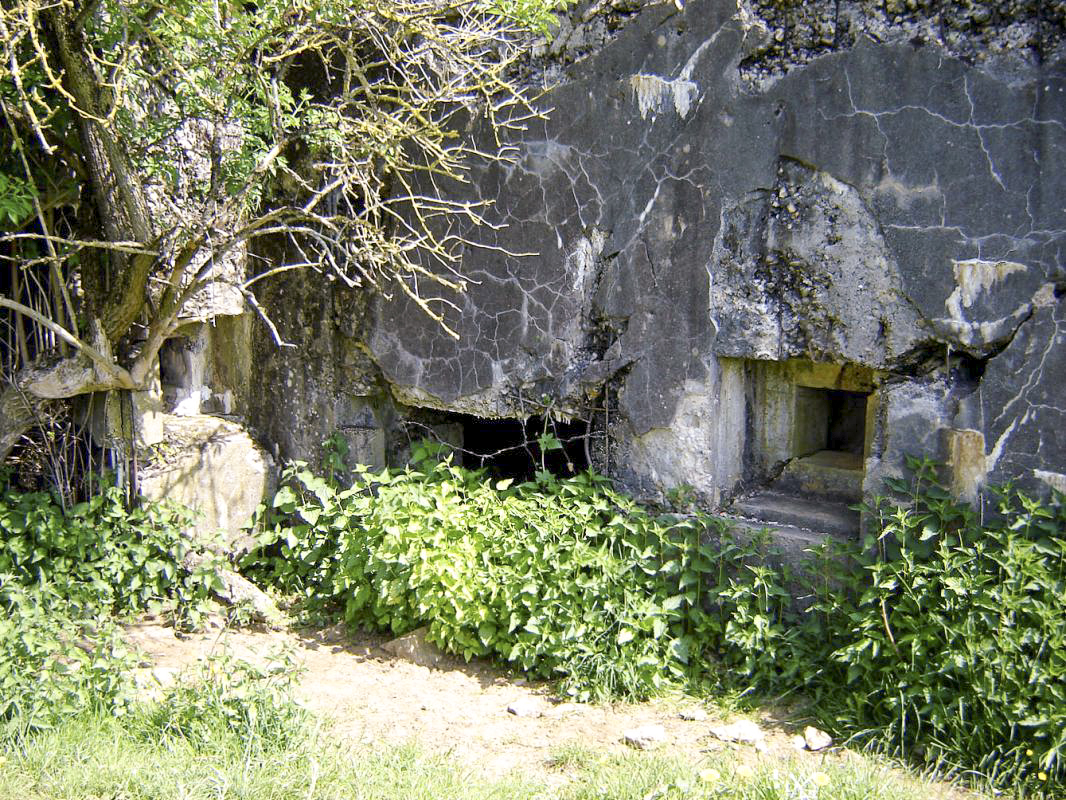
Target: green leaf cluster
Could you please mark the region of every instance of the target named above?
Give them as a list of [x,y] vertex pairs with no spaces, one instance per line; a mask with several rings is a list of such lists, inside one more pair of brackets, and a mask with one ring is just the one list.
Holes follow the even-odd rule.
[[[423,461],[403,471],[357,472],[355,485],[344,489],[297,464],[289,468],[274,500],[272,522],[245,563],[246,571],[319,609],[333,605],[349,623],[400,634],[426,624],[431,642],[466,658],[489,656],[537,676],[559,680],[566,692],[577,697],[645,697],[669,684],[696,683],[713,676],[707,669],[727,627],[731,608],[711,604],[719,576],[740,586],[745,571],[717,559],[720,524],[709,516],[678,517],[653,514],[611,488],[605,478],[587,472],[561,481],[544,472],[532,483],[492,482],[484,471],[463,469],[448,462]],[[738,560],[754,555],[754,548],[730,551]]]
[[556,23],[555,13],[567,10],[576,0],[482,0],[481,5],[490,13],[512,22],[521,28],[548,34]]
[[125,712],[133,698],[128,677],[137,660],[122,641],[117,628],[105,614],[86,615],[73,609],[55,586],[45,584],[32,589],[9,582],[5,576],[0,576],[0,738],[6,738],[23,730],[48,728],[63,719],[92,708],[105,708],[118,713]]
[[0,723],[33,728],[48,727],[60,719],[98,705],[122,712],[131,698],[130,671],[136,660],[123,644],[114,620],[116,615],[170,609],[182,623],[194,623],[210,606],[209,595],[220,583],[215,560],[206,557],[193,569],[184,565],[191,546],[181,533],[189,524],[189,513],[168,505],[150,504],[127,511],[121,491],[106,487],[88,501],[65,509],[48,493],[20,493],[0,482]]
[[34,189],[28,182],[16,176],[0,171],[0,219],[11,225],[16,225],[25,221],[33,212]]
[[5,487],[0,495],[0,580],[4,587],[20,586],[30,591],[49,586],[72,607],[89,613],[123,614],[172,608],[180,617],[199,614],[213,590],[221,588],[217,559],[209,556],[193,569],[182,566],[193,549],[201,549],[182,533],[191,525],[190,512],[168,503],[149,503],[127,510],[122,490],[105,486],[89,500],[65,509],[47,492],[24,493]]

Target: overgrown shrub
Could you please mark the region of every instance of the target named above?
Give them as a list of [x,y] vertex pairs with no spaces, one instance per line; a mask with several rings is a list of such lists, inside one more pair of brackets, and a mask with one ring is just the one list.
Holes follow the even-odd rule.
[[1066,512],[1060,496],[1050,507],[1004,490],[997,514],[981,521],[974,511],[950,499],[929,461],[913,461],[914,480],[894,483],[899,495],[868,508],[876,530],[863,544],[825,544],[798,575],[787,574],[766,537],[733,531],[713,517],[656,515],[611,489],[606,480],[590,473],[561,481],[546,475],[529,484],[491,483],[485,473],[424,460],[404,471],[357,472],[354,486],[344,489],[296,464],[287,471],[260,547],[245,564],[250,571],[318,609],[332,608],[352,623],[401,633],[427,623],[431,640],[452,653],[493,656],[541,676],[558,679],[575,696],[645,696],[667,683],[721,684],[762,693],[802,692],[827,726],[877,747],[961,771],[978,770],[1002,783],[1062,790],[1066,741]]
[[133,696],[128,674],[137,660],[122,641],[115,626],[105,615],[86,615],[75,608],[51,585],[41,585],[31,589],[10,583],[0,575],[0,738],[24,730],[49,727],[61,719],[95,707],[124,712]]
[[150,504],[127,511],[120,490],[106,487],[90,500],[65,510],[49,493],[18,493],[0,476],[0,720],[9,728],[41,728],[97,704],[121,712],[131,698],[130,673],[134,660],[115,628],[114,615],[169,608],[183,623],[193,622],[210,607],[209,594],[220,579],[210,558],[191,570],[182,565],[190,546],[181,533],[188,524],[188,513],[168,505]]
[[[719,580],[742,596],[758,574],[719,560],[720,523],[707,516],[683,518],[650,513],[611,488],[605,478],[589,473],[560,481],[545,474],[538,481],[514,485],[507,480],[492,483],[484,471],[463,469],[446,462],[423,460],[403,471],[356,472],[356,484],[346,490],[298,465],[289,468],[274,502],[275,517],[245,569],[285,591],[305,596],[313,608],[333,603],[349,622],[399,634],[428,624],[430,641],[463,657],[493,656],[538,676],[560,679],[566,691],[578,697],[603,696],[643,697],[670,682],[701,680],[728,627],[731,606],[714,606]],[[776,615],[780,600],[775,590],[767,613]],[[756,548],[750,545],[742,554],[754,558]]]
[[840,604],[828,618],[840,645],[831,656],[847,669],[843,684],[822,687],[835,695],[836,724],[865,735],[898,753],[997,777],[1003,784],[1066,789],[1066,506],[1061,496],[1049,507],[1010,490],[998,492],[998,508],[983,521],[972,508],[954,501],[937,480],[933,462],[913,460],[914,480],[893,482],[899,498],[879,500],[872,510],[880,536],[870,544],[856,605]]
[[115,487],[103,487],[89,500],[65,509],[47,492],[22,493],[11,488],[0,479],[0,545],[0,575],[5,576],[5,583],[24,587],[49,586],[70,603],[87,610],[120,614],[171,607],[180,615],[197,613],[205,604],[213,589],[222,588],[214,559],[208,559],[192,570],[182,566],[194,544],[182,534],[190,525],[190,512],[171,504],[147,502],[132,509],[126,509],[123,492]]

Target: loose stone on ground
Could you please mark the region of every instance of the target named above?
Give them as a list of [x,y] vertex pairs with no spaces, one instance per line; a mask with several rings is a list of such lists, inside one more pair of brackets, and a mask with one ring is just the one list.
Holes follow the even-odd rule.
[[439,666],[446,661],[448,656],[433,644],[427,641],[428,627],[423,627],[382,645],[382,649],[389,654],[417,665],[431,668]]
[[729,724],[710,727],[710,733],[716,738],[723,741],[756,745],[764,741],[766,733],[756,724],[748,720],[739,720]]
[[804,730],[803,739],[806,749],[813,751],[819,751],[831,746],[833,742],[832,737],[824,731],[812,726],[807,726]]
[[626,744],[640,750],[648,750],[659,746],[667,740],[667,733],[662,725],[650,724],[626,730],[623,735],[623,739]]
[[521,697],[509,703],[507,707],[507,712],[518,717],[529,717],[534,718],[543,716],[543,710],[541,704],[535,697]]

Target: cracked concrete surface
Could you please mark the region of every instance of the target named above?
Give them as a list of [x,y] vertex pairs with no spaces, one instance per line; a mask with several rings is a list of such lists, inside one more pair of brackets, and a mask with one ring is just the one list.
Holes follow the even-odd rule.
[[1063,292],[1066,274],[1066,63],[1055,49],[1040,63],[1017,54],[963,61],[968,51],[945,41],[836,37],[791,59],[787,68],[752,77],[776,24],[759,22],[748,3],[690,0],[679,13],[672,4],[650,4],[605,44],[555,72],[562,80],[542,98],[547,118],[533,121],[516,141],[516,161],[477,169],[455,199],[495,202],[492,221],[505,227],[472,233],[488,246],[464,252],[462,270],[471,283],[447,318],[461,336],[452,341],[401,294],[375,302],[365,343],[394,397],[407,404],[492,416],[521,416],[530,412],[515,399],[534,394],[573,409],[597,380],[608,384],[615,469],[634,485],[692,483],[709,498],[733,492],[744,473],[743,386],[723,379],[720,359],[802,359],[860,365],[883,375],[881,404],[867,476],[898,472],[904,451],[946,456],[938,431],[955,426],[983,434],[988,479],[1047,489],[1038,473],[1066,473],[1066,359]]

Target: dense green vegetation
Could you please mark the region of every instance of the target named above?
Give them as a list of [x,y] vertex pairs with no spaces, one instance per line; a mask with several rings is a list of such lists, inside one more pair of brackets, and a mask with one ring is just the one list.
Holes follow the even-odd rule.
[[431,641],[464,657],[494,656],[541,677],[560,679],[568,692],[584,700],[592,696],[645,697],[669,680],[683,681],[717,639],[724,620],[704,612],[708,577],[719,568],[713,545],[701,543],[702,525],[653,515],[611,489],[605,478],[587,473],[562,482],[546,475],[540,483],[490,482],[484,473],[423,459],[412,470],[357,473],[357,485],[344,489],[296,464],[286,472],[286,483],[274,499],[274,522],[246,563],[251,574],[285,592],[301,592],[312,608],[337,607],[349,623],[402,633],[427,624]]
[[4,546],[0,553],[0,569],[6,589],[17,585],[25,589],[48,587],[81,610],[119,614],[161,610],[165,604],[180,614],[196,614],[218,583],[211,558],[190,571],[181,566],[195,546],[184,533],[193,520],[189,511],[167,503],[147,503],[129,510],[122,491],[113,486],[104,487],[87,501],[65,508],[48,492],[20,493],[0,481],[0,528],[4,536]]
[[1001,492],[996,512],[983,520],[972,508],[954,502],[936,481],[932,464],[916,461],[913,484],[896,483],[903,504],[882,501],[875,512],[880,531],[874,556],[864,558],[864,574],[852,582],[847,602],[822,610],[834,641],[831,657],[847,670],[843,679],[830,675],[819,681],[821,693],[831,695],[837,723],[872,741],[886,742],[899,753],[994,776],[1001,785],[1035,788],[1049,782],[1061,793],[1066,786],[1066,504],[1061,494],[1050,508],[1012,491]]
[[64,509],[49,492],[20,493],[7,486],[5,478],[0,485],[0,722],[11,728],[40,728],[93,707],[124,711],[133,696],[128,674],[136,659],[121,640],[114,621],[117,616],[152,610],[172,613],[179,624],[194,624],[210,606],[210,592],[218,579],[213,558],[205,558],[194,569],[182,566],[190,546],[182,532],[189,522],[188,512],[157,503],[128,511],[122,493],[113,487],[104,489],[89,501]]
[[[552,678],[573,696],[640,698],[670,688],[792,698],[841,738],[932,765],[942,773],[974,773],[1026,794],[1062,794],[1066,723],[1066,512],[1061,501],[1045,506],[1014,492],[1002,492],[997,514],[984,518],[951,500],[936,482],[934,464],[914,461],[914,480],[895,484],[898,496],[869,510],[876,529],[861,546],[821,549],[795,575],[782,565],[765,537],[735,531],[711,516],[661,513],[639,506],[593,473],[562,480],[542,472],[536,481],[515,485],[438,459],[425,447],[412,468],[375,473],[357,469],[351,485],[336,471],[324,477],[293,464],[263,523],[260,547],[245,560],[244,570],[317,615],[343,616],[350,624],[401,633],[425,624],[434,643],[466,657],[487,656],[535,675]],[[117,634],[115,615],[166,608],[187,625],[208,607],[214,566],[186,570],[182,513],[152,504],[128,512],[114,490],[65,510],[48,494],[21,494],[5,488],[0,505],[0,604],[0,683],[5,741],[31,759],[45,729],[56,728],[51,746],[63,748],[87,726],[109,726],[94,714],[124,714],[120,737],[134,737],[145,760],[208,748],[222,735],[264,743],[256,756],[263,765],[309,746],[309,719],[290,701],[291,663],[263,669],[228,662],[207,664],[151,708],[135,704],[128,678],[134,661]]]
[[913,462],[914,482],[895,484],[901,495],[870,510],[877,533],[850,548],[826,546],[793,575],[761,536],[732,532],[715,517],[654,514],[611,489],[605,479],[587,473],[563,481],[543,473],[536,482],[514,485],[422,455],[414,467],[399,471],[359,472],[348,489],[297,464],[287,471],[261,544],[245,567],[259,579],[302,598],[306,608],[343,614],[348,623],[401,633],[427,624],[431,642],[463,656],[489,656],[558,682],[576,697],[643,697],[673,683],[698,692],[723,688],[806,698],[825,726],[865,744],[955,771],[977,770],[1010,787],[1063,786],[1066,743],[1066,599],[1064,561],[1066,510],[1061,502],[1047,507],[1011,491],[1003,492],[997,514],[982,521],[937,484],[931,462]]

